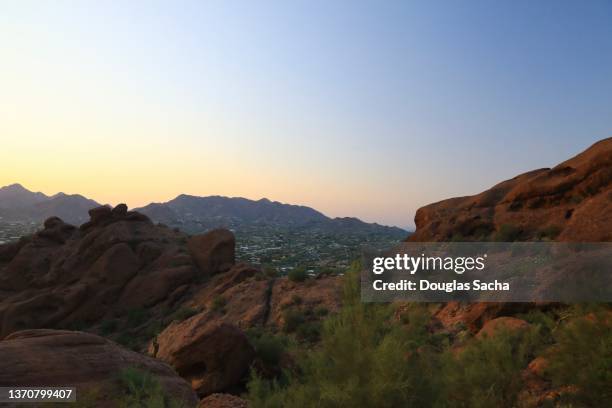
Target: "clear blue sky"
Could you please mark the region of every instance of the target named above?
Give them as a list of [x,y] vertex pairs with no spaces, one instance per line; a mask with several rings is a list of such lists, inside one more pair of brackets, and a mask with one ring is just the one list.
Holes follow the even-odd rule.
[[0,44],[3,59],[0,80],[0,133],[5,148],[0,152],[0,185],[18,181],[35,190],[79,192],[106,203],[125,201],[134,206],[169,199],[180,193],[261,197],[313,206],[331,216],[357,216],[366,220],[409,227],[417,207],[452,196],[476,193],[518,173],[561,162],[602,138],[612,136],[612,1],[281,1],[54,2],[0,1]]

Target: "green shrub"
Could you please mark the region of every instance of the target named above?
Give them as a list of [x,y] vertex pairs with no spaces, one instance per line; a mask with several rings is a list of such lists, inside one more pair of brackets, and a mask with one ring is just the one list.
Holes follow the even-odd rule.
[[432,406],[435,399],[431,370],[431,365],[437,360],[431,357],[421,335],[427,332],[421,328],[409,328],[388,324],[392,311],[388,304],[362,304],[356,268],[345,278],[344,306],[338,314],[327,319],[322,326],[320,347],[306,353],[299,361],[299,367],[289,379],[288,385],[263,380],[253,373],[248,385],[249,399],[254,408],[267,407],[415,407]]
[[159,382],[151,373],[134,368],[127,368],[119,372],[118,378],[120,385],[120,393],[117,397],[117,406],[128,408],[144,407],[151,408],[177,408],[183,405],[172,400],[165,395],[164,391]]
[[116,331],[118,326],[118,321],[113,319],[114,320],[106,320],[101,323],[99,331],[101,335],[106,336]]
[[516,241],[520,237],[521,231],[519,228],[509,224],[502,224],[494,236],[494,240],[498,242],[512,242]]
[[612,399],[612,318],[609,311],[601,310],[583,317],[575,318],[560,327],[554,334],[557,343],[547,355],[549,362],[547,373],[552,379],[556,387],[575,386],[577,392],[562,394],[564,402],[571,403],[586,407],[607,406]]
[[551,225],[538,232],[538,239],[543,240],[543,239],[554,240],[561,232],[561,228],[555,225]]
[[299,339],[307,341],[311,343],[317,342],[319,340],[321,331],[321,324],[318,322],[307,322],[298,326],[296,330],[296,334]]
[[293,268],[288,274],[288,279],[294,282],[302,282],[306,280],[308,276],[306,271],[305,268]]
[[196,309],[188,307],[181,307],[175,312],[174,313],[172,317],[173,320],[182,321],[186,320],[191,317],[199,313],[200,312]]
[[286,348],[286,342],[279,336],[275,336],[269,333],[263,333],[262,335],[252,340],[253,348],[254,346],[258,358],[260,358],[264,365],[270,368],[277,367]]
[[211,310],[215,312],[219,312],[224,313],[227,302],[225,298],[219,295],[217,295],[213,300],[211,306]]
[[275,278],[279,276],[277,268],[270,265],[266,265],[265,267],[264,265],[263,272],[264,276],[268,278]]
[[319,317],[323,317],[328,315],[329,314],[329,310],[324,306],[317,306],[314,310],[314,314]]
[[450,350],[446,352],[443,361],[441,383],[444,399],[450,407],[509,407],[516,406],[518,393],[523,387],[521,373],[534,356],[534,352],[536,333],[535,329],[512,333],[507,331],[500,331],[489,337],[470,340],[461,352],[457,353]]
[[300,311],[296,309],[287,309],[283,314],[283,322],[284,320],[283,330],[288,333],[291,333],[297,330],[297,328],[305,322],[305,318],[304,314]]
[[149,318],[149,311],[143,308],[135,308],[129,310],[127,314],[127,325],[130,327],[137,327],[141,325],[146,322]]

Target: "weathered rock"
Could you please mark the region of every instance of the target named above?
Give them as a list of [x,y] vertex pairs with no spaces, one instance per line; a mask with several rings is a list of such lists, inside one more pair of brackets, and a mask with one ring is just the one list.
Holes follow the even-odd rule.
[[229,270],[235,262],[235,239],[231,231],[224,229],[215,229],[204,234],[192,236],[187,243],[188,248],[197,265],[204,275],[212,275]]
[[95,335],[79,332],[48,330],[28,330],[14,333],[0,342],[0,359],[2,366],[0,373],[0,386],[12,387],[73,386],[77,388],[77,395],[81,398],[88,396],[95,399],[95,406],[118,406],[116,400],[123,392],[117,379],[122,370],[133,368],[151,373],[159,382],[167,396],[190,407],[197,406],[197,398],[189,385],[182,379],[165,363],[131,351],[126,350],[109,341]]
[[[527,240],[554,239],[562,241],[591,242],[612,241],[612,138],[598,142],[579,155],[551,169],[541,169],[526,173],[501,183],[478,195],[449,199],[423,207],[417,211],[415,218],[417,229],[408,240],[413,242],[444,241],[452,239],[479,240],[495,238],[503,240]],[[504,229],[512,233],[499,233]]]
[[100,206],[89,210],[90,222],[94,224],[98,223],[105,220],[110,219],[112,216],[112,211],[110,207],[108,206]]
[[122,203],[123,204],[119,204],[112,209],[112,214],[115,216],[124,216],[127,214],[128,210],[128,209],[127,205]]
[[467,329],[473,333],[477,332],[489,321],[498,317],[523,312],[534,306],[528,303],[491,303],[487,302],[473,303],[447,302],[443,304],[433,315],[434,319],[441,324],[444,329],[452,332]]
[[282,327],[284,324],[285,311],[290,307],[294,307],[303,311],[307,311],[324,310],[326,314],[332,314],[337,312],[341,308],[342,288],[342,278],[335,276],[331,276],[305,282],[293,282],[286,278],[281,278],[276,281],[272,289],[272,297],[270,301],[270,307],[269,318],[267,324]]
[[249,406],[248,401],[230,394],[222,394],[216,393],[209,396],[201,400],[197,408],[248,408]]
[[255,353],[245,334],[236,326],[217,320],[212,319],[208,313],[204,312],[180,323],[174,322],[159,335],[156,342],[150,350],[155,357],[172,365],[181,376],[191,383],[192,387],[199,395],[204,396],[217,392],[222,392],[240,384],[244,378],[254,357]]
[[513,317],[501,317],[488,321],[476,335],[477,338],[491,337],[498,333],[505,331],[511,333],[515,333],[523,331],[529,328],[531,326],[526,321]]
[[[186,248],[187,235],[165,228],[155,226],[146,218],[135,217],[118,206],[118,210],[111,211],[107,206],[91,210],[92,219],[86,228],[77,229],[56,217],[48,218],[43,230],[14,244],[0,246],[0,338],[18,330],[41,328],[93,327],[107,320],[122,319],[134,310],[146,309],[146,318],[161,320],[165,311],[171,309],[186,291],[176,292],[179,287],[194,282],[198,271]],[[129,333],[137,338],[140,333]],[[149,339],[142,339],[143,346]]]

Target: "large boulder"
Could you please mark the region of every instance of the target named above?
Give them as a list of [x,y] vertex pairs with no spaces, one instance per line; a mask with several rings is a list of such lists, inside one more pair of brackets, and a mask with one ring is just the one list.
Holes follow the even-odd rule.
[[206,275],[212,275],[229,270],[235,262],[235,238],[231,231],[224,229],[214,229],[204,234],[191,236],[187,244],[189,251],[202,273]]
[[110,341],[95,335],[79,332],[48,330],[29,330],[14,333],[0,342],[0,359],[2,366],[0,373],[0,387],[36,387],[71,386],[77,388],[77,399],[82,400],[93,397],[95,406],[119,406],[117,400],[124,392],[118,378],[125,369],[136,369],[150,374],[157,380],[168,397],[189,407],[196,407],[197,397],[189,385],[173,371],[171,367],[160,361],[122,348]]
[[244,332],[234,325],[212,318],[209,313],[203,312],[181,323],[174,322],[161,333],[151,347],[150,351],[155,357],[172,365],[179,375],[191,383],[192,388],[201,396],[206,396],[213,393],[226,391],[240,384],[244,379],[253,360],[255,353]]

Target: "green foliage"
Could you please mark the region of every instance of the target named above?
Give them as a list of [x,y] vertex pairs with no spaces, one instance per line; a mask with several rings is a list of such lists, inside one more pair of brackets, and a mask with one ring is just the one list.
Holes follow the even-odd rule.
[[187,307],[180,307],[172,316],[172,320],[183,321],[199,313],[200,312],[196,309]]
[[313,343],[317,342],[320,338],[321,328],[321,324],[318,322],[307,322],[302,324],[297,327],[296,334],[300,340],[303,340],[308,342]]
[[270,265],[265,265],[263,268],[263,273],[265,277],[270,278],[274,278],[278,277],[279,274],[277,268],[274,267]]
[[426,329],[387,324],[393,310],[387,305],[361,303],[358,281],[355,268],[345,281],[344,306],[340,313],[329,318],[323,324],[320,347],[305,354],[299,363],[300,376],[291,378],[289,385],[284,387],[273,381],[265,381],[254,375],[248,385],[249,397],[253,407],[343,407],[390,407],[431,406],[435,395],[430,378],[431,364],[435,359],[430,358],[426,342]]
[[101,335],[106,336],[116,331],[118,327],[118,321],[113,319],[111,320],[106,320],[101,323],[99,331]]
[[136,350],[138,347],[138,339],[133,335],[127,332],[124,332],[119,334],[119,336],[114,340],[118,343],[129,349]]
[[444,400],[448,406],[457,407],[509,407],[516,406],[516,398],[523,385],[521,373],[533,357],[537,334],[537,330],[527,330],[518,332],[499,331],[494,336],[471,340],[459,353],[450,350],[445,353],[440,377]]
[[297,330],[299,326],[303,324],[306,320],[304,314],[300,310],[296,309],[289,309],[284,311],[283,316],[284,325],[283,326],[283,330],[288,333],[291,333]]
[[271,368],[276,368],[280,364],[281,358],[287,347],[287,339],[281,336],[276,336],[270,333],[265,332],[255,336],[250,337],[252,345],[255,349],[257,356],[266,367]]
[[227,302],[225,298],[219,295],[213,299],[211,306],[211,311],[217,312],[224,313]]
[[561,231],[561,227],[554,225],[552,225],[545,228],[538,232],[538,239],[543,240],[553,240],[559,235]]
[[548,354],[549,364],[547,373],[552,379],[556,387],[575,386],[576,393],[563,393],[564,402],[573,403],[577,406],[607,406],[612,399],[612,316],[609,311],[601,310],[582,317],[573,319],[561,326],[554,334],[557,344]]
[[516,241],[520,237],[521,231],[518,227],[508,224],[503,224],[496,233],[494,237],[494,241],[501,242],[512,242]]
[[302,267],[298,267],[293,269],[288,273],[288,279],[294,282],[302,282],[306,280],[308,276],[305,268]]
[[318,306],[314,309],[313,313],[314,311],[315,316],[322,317],[326,316],[329,314],[329,310],[324,306]]
[[144,308],[135,308],[129,310],[127,314],[127,325],[130,327],[137,327],[141,325],[146,322],[149,318],[149,311]]
[[138,408],[142,407],[153,408],[177,408],[183,405],[172,400],[165,395],[164,391],[159,382],[151,373],[134,368],[127,368],[120,372],[118,378],[120,385],[120,393],[117,398],[117,407],[128,408]]

